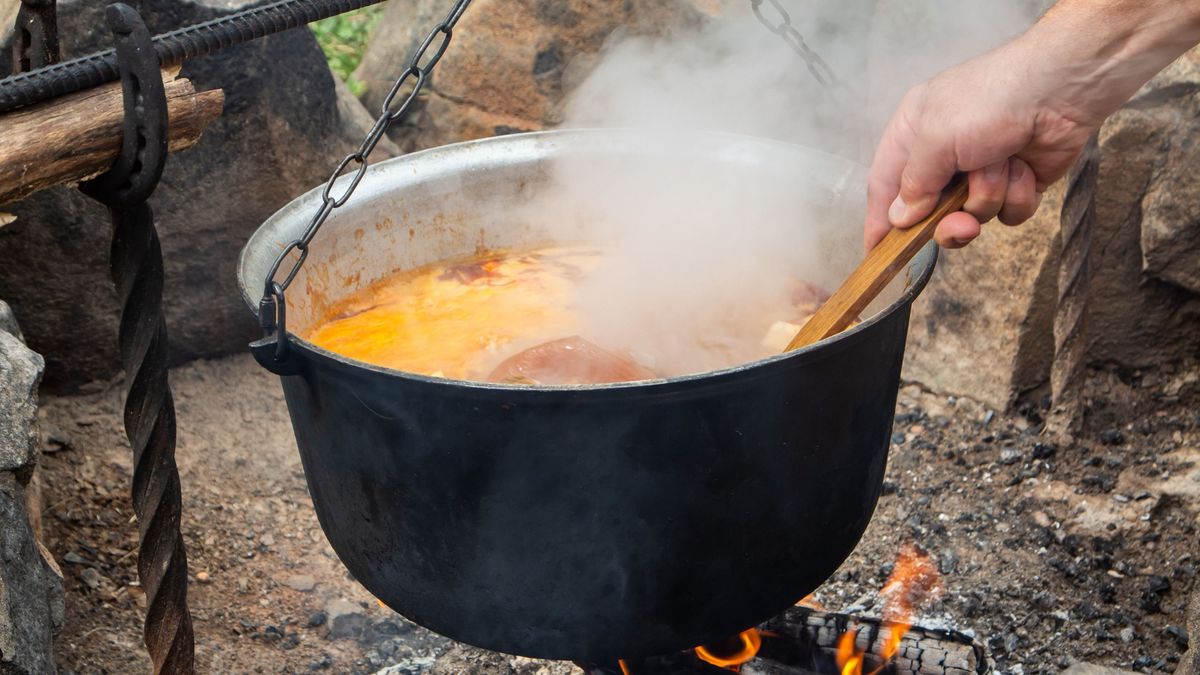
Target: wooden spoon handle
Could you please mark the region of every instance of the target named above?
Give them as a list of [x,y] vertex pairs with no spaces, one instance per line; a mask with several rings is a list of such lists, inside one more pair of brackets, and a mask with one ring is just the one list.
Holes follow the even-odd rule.
[[947,188],[932,213],[914,226],[904,229],[893,228],[877,246],[873,248],[837,291],[817,311],[804,325],[785,351],[791,351],[819,341],[836,334],[847,328],[911,260],[933,237],[938,224],[948,215],[962,209],[968,197],[968,182],[965,175],[958,175]]

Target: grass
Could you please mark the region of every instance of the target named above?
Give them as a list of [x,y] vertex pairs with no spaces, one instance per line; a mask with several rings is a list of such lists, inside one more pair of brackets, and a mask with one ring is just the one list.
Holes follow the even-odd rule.
[[358,65],[367,47],[370,36],[381,15],[382,5],[375,5],[358,10],[318,21],[310,25],[334,73],[345,81],[355,96],[361,96],[365,90],[365,85],[353,77],[353,72]]

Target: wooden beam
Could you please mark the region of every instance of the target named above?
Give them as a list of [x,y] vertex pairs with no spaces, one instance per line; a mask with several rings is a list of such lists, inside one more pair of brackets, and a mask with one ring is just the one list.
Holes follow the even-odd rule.
[[[51,186],[77,183],[100,174],[109,168],[121,149],[123,106],[121,86],[118,82],[70,95],[0,116],[0,205],[16,201]],[[189,148],[197,143],[207,125],[219,117],[223,109],[224,97],[221,89],[197,93],[190,80],[179,77],[176,68],[162,71],[168,106],[169,132],[169,149],[173,152]]]

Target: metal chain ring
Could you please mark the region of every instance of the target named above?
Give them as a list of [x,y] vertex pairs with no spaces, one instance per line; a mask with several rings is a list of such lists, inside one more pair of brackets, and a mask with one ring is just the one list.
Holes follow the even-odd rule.
[[[811,75],[824,87],[831,88],[838,84],[838,80],[830,67],[819,55],[808,46],[804,38],[792,25],[790,15],[779,0],[751,0],[751,6],[756,17],[769,31],[777,35],[795,51],[804,61]],[[763,11],[764,2],[768,2],[779,17],[773,21]]]
[[[322,205],[300,237],[290,242],[275,260],[265,281],[265,288],[259,311],[260,323],[267,337],[276,335],[275,360],[283,361],[287,345],[285,292],[295,279],[308,256],[310,243],[333,211],[346,203],[355,191],[369,168],[369,157],[392,123],[405,116],[449,46],[454,28],[472,0],[457,0],[448,14],[429,34],[413,54],[406,69],[393,85],[383,102],[380,114],[359,149],[343,158],[323,188],[321,196]],[[298,251],[283,281],[276,280],[285,261]],[[334,189],[340,178],[348,177],[339,194]],[[411,87],[397,106],[396,101],[407,88]]]

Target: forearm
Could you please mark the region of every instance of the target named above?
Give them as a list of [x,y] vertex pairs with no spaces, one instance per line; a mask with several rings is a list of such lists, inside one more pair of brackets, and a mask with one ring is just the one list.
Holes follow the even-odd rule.
[[1061,0],[1040,21],[1014,44],[1031,55],[1029,62],[1040,68],[1056,71],[1052,77],[1040,77],[1041,81],[1058,81],[1059,85],[1046,92],[1047,104],[1060,109],[1065,108],[1078,116],[1077,122],[1097,124],[1116,109],[1157,73],[1200,41],[1200,0]]

